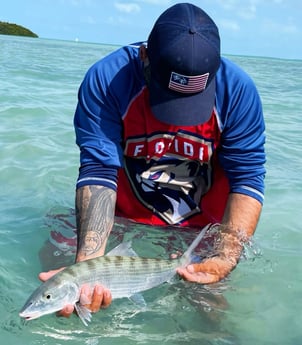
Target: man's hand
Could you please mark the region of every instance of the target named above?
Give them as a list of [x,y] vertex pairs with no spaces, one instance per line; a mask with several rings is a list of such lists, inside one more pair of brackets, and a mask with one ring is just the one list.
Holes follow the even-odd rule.
[[224,225],[220,225],[218,229],[215,241],[213,247],[213,254],[199,263],[190,264],[184,268],[178,268],[177,273],[186,280],[203,284],[208,284],[215,283],[225,278],[236,266],[241,254],[243,248],[243,244],[246,240],[245,232],[237,231],[230,228]]
[[[96,284],[92,290],[86,283],[81,287],[80,298],[80,303],[86,307],[94,313],[98,312],[102,308],[106,308],[111,304],[112,298],[110,290],[99,284]],[[62,269],[52,270],[47,272],[43,272],[39,274],[39,279],[44,282],[60,271],[65,268],[60,268]],[[66,305],[62,310],[58,312],[58,315],[68,317],[74,312],[74,305]]]
[[189,265],[185,268],[179,268],[177,271],[180,276],[189,281],[204,284],[216,283],[227,276],[236,266],[241,254],[243,248],[243,244],[249,241],[255,231],[262,207],[261,203],[257,200],[250,196],[237,193],[230,193],[223,218],[222,223],[219,227],[217,236],[213,251],[214,256],[208,258],[199,263]]
[[184,268],[178,268],[177,272],[182,278],[191,282],[195,282],[203,284],[208,284],[215,283],[221,280],[227,276],[236,265],[236,263],[231,261],[227,259],[223,259],[217,256],[210,258],[206,259],[200,263],[191,264]]

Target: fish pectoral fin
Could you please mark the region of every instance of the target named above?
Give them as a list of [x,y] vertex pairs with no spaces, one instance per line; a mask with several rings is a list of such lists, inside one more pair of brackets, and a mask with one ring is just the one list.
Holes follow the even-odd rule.
[[88,308],[84,306],[79,303],[76,303],[75,306],[76,311],[79,317],[86,327],[89,324],[86,322],[91,322],[91,312]]
[[145,300],[142,294],[137,293],[129,297],[130,300],[141,307],[146,307],[147,305]]

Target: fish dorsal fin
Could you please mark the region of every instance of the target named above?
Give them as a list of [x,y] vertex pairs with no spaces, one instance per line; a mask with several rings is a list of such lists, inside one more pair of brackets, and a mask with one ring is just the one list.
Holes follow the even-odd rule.
[[132,247],[132,242],[130,241],[126,241],[128,242],[123,242],[121,243],[106,254],[106,256],[126,256],[131,257],[138,256]]

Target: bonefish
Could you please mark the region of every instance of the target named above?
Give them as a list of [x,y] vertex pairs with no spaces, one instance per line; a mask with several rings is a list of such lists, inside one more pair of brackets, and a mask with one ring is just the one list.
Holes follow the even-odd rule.
[[180,258],[172,260],[168,260],[149,258],[143,258],[136,256],[112,256],[112,254],[76,263],[59,272],[48,280],[41,284],[31,295],[19,313],[20,317],[30,320],[61,310],[65,305],[70,304],[74,305],[79,316],[85,325],[91,320],[91,312],[84,306],[79,303],[80,289],[83,284],[88,284],[93,287],[96,283],[106,286],[111,291],[112,299],[130,297],[143,291],[150,289],[170,280],[175,276],[177,268],[187,266],[190,262],[192,253],[203,237],[209,226],[205,226],[201,231],[186,251]]

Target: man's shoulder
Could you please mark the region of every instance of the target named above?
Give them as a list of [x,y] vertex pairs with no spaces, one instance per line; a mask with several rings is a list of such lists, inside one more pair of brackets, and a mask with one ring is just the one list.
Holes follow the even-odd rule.
[[86,73],[86,78],[90,83],[93,82],[98,85],[102,85],[102,89],[110,85],[111,91],[120,95],[120,91],[124,94],[126,89],[130,88],[135,93],[140,88],[144,81],[143,76],[142,62],[139,55],[139,51],[140,43],[120,47],[102,58],[91,66]]
[[261,101],[255,84],[251,77],[237,64],[230,60],[223,57],[221,60],[221,64],[216,76],[216,107],[218,115],[222,124],[228,119],[236,117],[237,118],[245,114],[245,109],[247,108],[247,104],[250,104],[251,114],[261,111]]
[[104,56],[102,57],[92,65],[92,68],[101,68],[104,66],[108,67],[108,65],[114,66],[118,69],[125,65],[133,63],[136,64],[140,61],[139,58],[139,47],[140,47],[139,43],[133,43],[135,44],[131,44],[119,47],[117,49],[113,50]]
[[221,60],[220,67],[216,75],[216,93],[218,102],[224,102],[228,96],[228,103],[232,100],[229,98],[236,99],[236,95],[247,96],[250,94],[257,94],[258,92],[254,82],[247,72],[244,71],[243,68],[234,62],[224,57]]
[[226,84],[230,85],[233,83],[248,83],[253,82],[251,78],[248,74],[243,68],[233,61],[225,57],[222,57],[220,67],[217,73],[217,83]]

